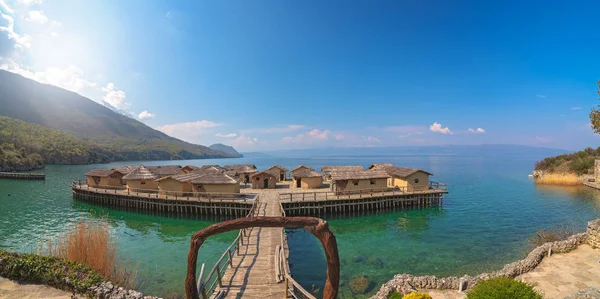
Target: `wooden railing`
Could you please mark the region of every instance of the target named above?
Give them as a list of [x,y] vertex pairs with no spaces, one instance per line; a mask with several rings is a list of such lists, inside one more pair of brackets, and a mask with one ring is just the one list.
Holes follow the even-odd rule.
[[431,181],[429,183],[429,189],[440,190],[447,191],[447,185],[442,183]]
[[281,201],[290,202],[300,202],[317,201],[334,200],[353,199],[368,198],[380,196],[389,196],[409,194],[434,192],[436,191],[447,192],[447,185],[435,182],[430,182],[428,186],[418,187],[407,186],[401,187],[390,187],[374,189],[361,189],[345,191],[327,192],[301,192],[281,193],[279,196]]
[[26,173],[6,172],[0,172],[0,178],[14,179],[21,180],[45,180],[45,174],[41,173]]
[[[202,264],[197,286],[199,295],[200,293],[203,299],[208,299],[214,292],[217,286],[223,287],[222,277],[227,267],[233,267],[232,258],[233,260],[233,254],[239,254],[240,245],[244,245],[244,241],[243,237],[247,236],[246,229],[241,229],[237,236],[227,249],[224,252],[205,278],[203,279],[205,264]],[[259,197],[257,196],[254,201],[253,205],[246,217],[254,216],[256,212]]]
[[[277,282],[285,282],[286,286],[286,294],[285,298],[289,298],[290,295],[292,298],[301,299],[315,299],[317,298],[305,289],[291,276],[291,272],[289,268],[289,264],[288,257],[289,254],[288,249],[287,236],[285,232],[285,228],[281,228],[281,242],[277,249],[276,254],[276,262],[277,266],[276,271]],[[281,214],[281,216],[286,217],[286,214],[281,203],[279,203]]]
[[72,186],[73,188],[77,188],[83,190],[88,190],[101,193],[105,193],[129,195],[133,195],[143,197],[182,200],[197,200],[202,199],[207,200],[210,202],[215,201],[217,202],[225,200],[243,200],[245,203],[249,198],[250,200],[256,195],[252,193],[227,193],[205,192],[190,192],[168,191],[150,189],[128,188],[124,186],[120,186],[98,185],[94,187],[84,184],[79,180],[77,181],[73,181]]

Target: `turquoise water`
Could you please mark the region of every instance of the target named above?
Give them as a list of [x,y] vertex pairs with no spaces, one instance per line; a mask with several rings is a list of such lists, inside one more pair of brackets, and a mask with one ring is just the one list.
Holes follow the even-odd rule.
[[[527,252],[526,239],[541,228],[547,228],[556,223],[572,222],[582,231],[587,221],[600,217],[600,192],[583,187],[536,187],[527,177],[535,160],[541,157],[497,157],[431,156],[406,156],[375,156],[260,158],[151,162],[143,163],[147,165],[168,164],[218,164],[251,163],[262,169],[278,163],[289,168],[304,164],[318,168],[322,165],[360,165],[367,166],[371,163],[384,162],[427,169],[435,174],[432,180],[448,183],[450,192],[445,198],[443,207],[437,208],[346,216],[326,217],[337,238],[340,252],[342,278],[341,297],[365,297],[351,295],[347,284],[355,275],[367,275],[372,281],[371,293],[397,273],[445,275],[473,274],[500,268],[504,264],[523,257]],[[119,245],[119,253],[128,260],[139,263],[144,282],[140,290],[149,294],[163,296],[176,292],[182,294],[190,236],[194,232],[222,219],[196,218],[180,218],[131,212],[89,205],[71,200],[70,181],[81,177],[86,170],[98,166],[50,166],[45,171],[48,179],[44,182],[0,180],[0,248],[18,251],[34,250],[41,241],[66,230],[80,218],[107,216]],[[292,271],[296,279],[308,289],[321,290],[325,277],[325,261],[320,246],[312,236],[300,230],[289,231]],[[199,261],[212,265],[235,236],[235,232],[211,237],[200,250]],[[126,163],[114,163],[103,167],[115,167]]]

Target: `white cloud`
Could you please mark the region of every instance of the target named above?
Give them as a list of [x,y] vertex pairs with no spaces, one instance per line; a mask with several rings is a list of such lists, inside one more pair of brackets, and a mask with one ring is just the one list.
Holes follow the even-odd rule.
[[0,69],[6,70],[43,83],[50,84],[75,92],[81,92],[86,89],[98,87],[96,83],[87,80],[83,78],[83,72],[75,66],[70,66],[66,68],[48,68],[44,71],[35,72],[25,68],[16,63],[11,61],[0,66]]
[[[0,10],[0,20],[2,20],[2,23],[0,23],[0,32],[5,32],[9,40],[11,40],[14,44],[14,48],[21,49],[29,49],[31,46],[31,36],[24,34],[22,35],[17,33],[14,29],[14,18],[11,16],[4,13]],[[0,1],[0,3],[4,3]]]
[[238,135],[234,133],[224,134],[218,133],[214,136],[218,137],[227,138],[232,138],[237,136]]
[[435,122],[429,127],[430,131],[443,134],[453,134],[453,132],[447,127],[441,127],[443,126],[439,123]]
[[381,140],[379,138],[371,136],[368,136],[367,139],[367,141],[379,143]]
[[545,98],[546,96],[541,94],[537,94],[536,97],[541,98]]
[[241,135],[235,139],[231,142],[231,146],[232,146],[239,149],[247,149],[251,148],[259,143],[259,142],[258,138],[251,137],[243,135]]
[[215,134],[212,130],[217,127],[223,126],[223,123],[218,123],[207,120],[202,120],[198,121],[188,122],[169,124],[165,125],[155,128],[171,136],[181,139],[185,141],[194,143],[199,144],[204,144],[209,143],[210,138],[214,139]]
[[102,88],[102,91],[106,93],[103,100],[112,106],[120,109],[128,109],[131,105],[126,100],[126,95],[124,91],[116,89],[114,83],[110,82],[106,86]]
[[142,120],[151,119],[155,117],[155,114],[149,113],[148,111],[144,110],[138,116],[139,119]]
[[210,121],[206,120],[201,120],[199,121],[189,122],[170,124],[157,128],[163,132],[169,135],[177,137],[188,141],[197,136],[207,129],[224,125]]
[[581,110],[582,108],[578,106],[574,106],[576,107],[572,107],[571,110]]
[[[312,144],[316,142],[323,142],[329,140],[332,131],[326,129],[324,130],[314,129],[304,133],[299,134],[294,137],[287,136],[282,138],[282,141],[294,143],[299,144]],[[334,136],[335,139],[338,140],[344,139],[344,136],[339,134]]]
[[13,14],[14,12],[14,10],[6,4],[4,0],[0,0],[0,10],[8,14]]
[[259,133],[263,134],[282,133],[297,131],[306,127],[305,125],[286,125],[284,126],[280,126],[268,128],[257,128],[244,130],[241,132],[246,133]]
[[479,133],[486,133],[486,132],[483,128],[479,128],[475,129],[469,128],[468,131],[470,133],[478,134]]
[[43,0],[19,0],[19,2],[27,6],[43,4]]
[[28,17],[26,17],[26,20],[30,22],[41,24],[43,25],[43,24],[47,23],[49,19],[44,15],[43,11],[34,10],[28,12]]

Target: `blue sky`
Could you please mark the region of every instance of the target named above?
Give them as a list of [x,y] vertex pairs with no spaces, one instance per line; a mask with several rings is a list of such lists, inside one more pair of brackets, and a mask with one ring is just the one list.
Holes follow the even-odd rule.
[[588,111],[598,104],[596,80],[600,79],[600,34],[598,20],[599,1],[454,1],[334,1],[188,1],[0,0],[0,67],[40,81],[72,90],[100,102],[107,102],[151,126],[181,139],[201,144],[222,143],[232,145],[243,151],[319,147],[508,143],[572,149],[600,145],[600,140],[589,127]]

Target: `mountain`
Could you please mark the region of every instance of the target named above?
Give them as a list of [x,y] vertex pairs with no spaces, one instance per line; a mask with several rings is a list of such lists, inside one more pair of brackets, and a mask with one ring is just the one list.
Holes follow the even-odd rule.
[[240,158],[244,156],[240,154],[240,153],[231,146],[228,146],[220,143],[216,143],[209,146],[209,148],[216,151],[220,151],[228,154],[233,156],[234,157]]
[[62,132],[39,125],[28,123],[0,115],[0,171],[27,170],[41,168],[45,163],[50,164],[79,164],[104,163],[114,159],[114,155],[102,147],[87,141],[82,140]]
[[7,71],[0,70],[0,115],[9,117],[55,129],[83,140],[99,145],[115,154],[114,159],[121,160],[159,160],[182,159],[219,158],[237,157],[235,155],[212,149],[205,146],[192,144],[169,136],[159,131],[153,129],[138,121],[118,113],[106,107],[80,95],[52,85],[42,84],[38,82]]

